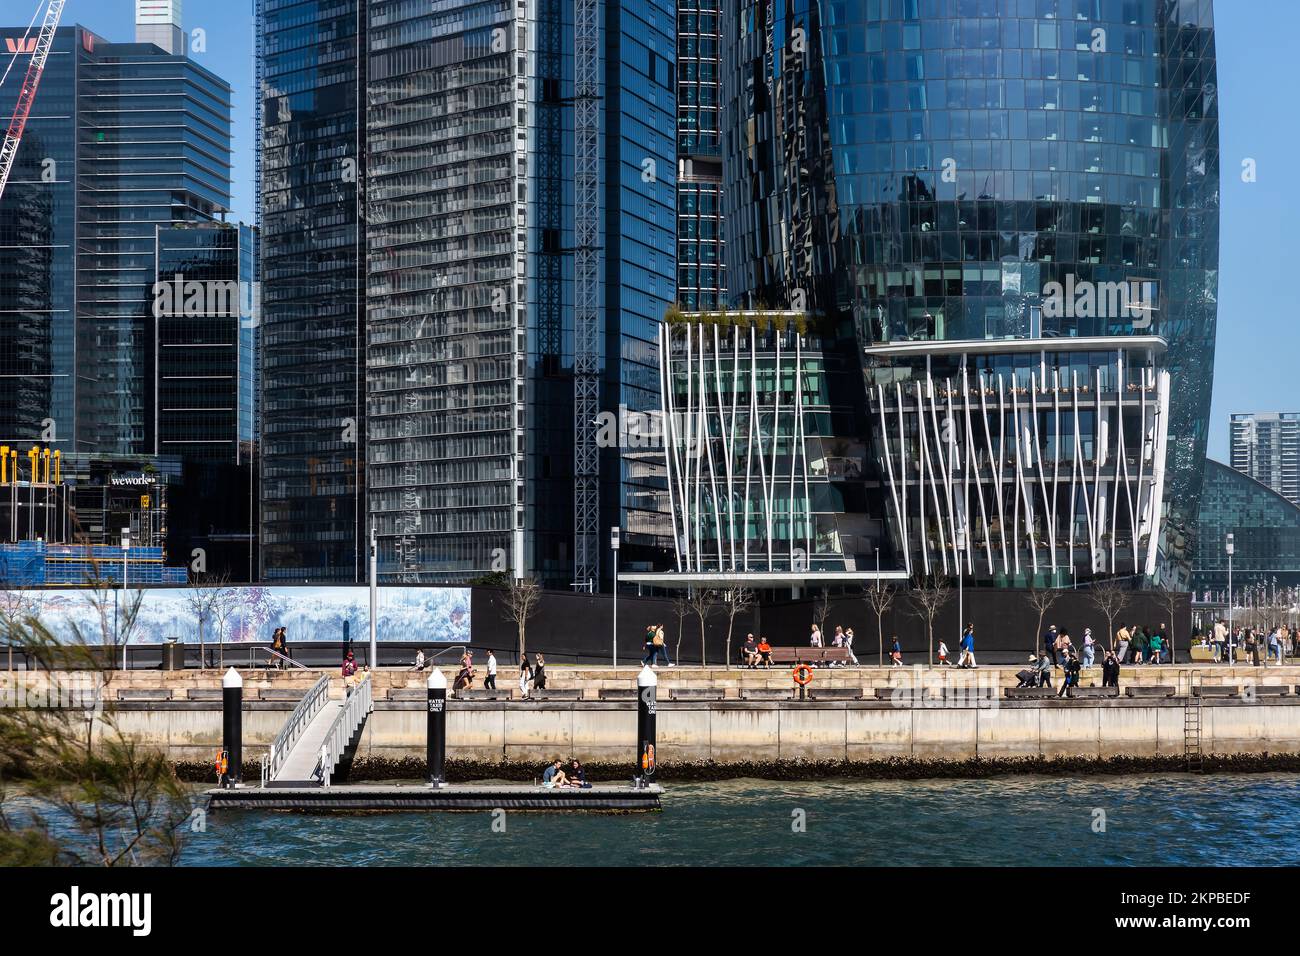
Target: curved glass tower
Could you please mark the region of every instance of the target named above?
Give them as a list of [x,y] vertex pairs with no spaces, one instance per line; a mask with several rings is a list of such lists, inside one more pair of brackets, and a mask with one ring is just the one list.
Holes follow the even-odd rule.
[[896,562],[917,573],[952,573],[950,558],[978,577],[1011,584],[1111,573],[1154,573],[1158,551],[1180,564],[1191,542],[1205,458],[1216,318],[1219,159],[1212,3],[1208,0],[725,0],[723,68],[724,223],[733,304],[802,309],[833,318],[841,340],[862,357],[882,508],[889,520]]

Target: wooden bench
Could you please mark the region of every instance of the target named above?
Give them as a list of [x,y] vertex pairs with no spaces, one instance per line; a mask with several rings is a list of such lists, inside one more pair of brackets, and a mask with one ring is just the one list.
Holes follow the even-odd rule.
[[117,699],[124,701],[163,701],[172,699],[172,693],[170,689],[157,689],[126,688],[117,690]]
[[638,696],[638,690],[635,688],[600,688],[598,691],[598,700],[635,700]]
[[1118,687],[1094,686],[1079,686],[1072,689],[1076,697],[1088,699],[1115,698],[1119,698],[1120,694]]
[[1290,695],[1290,687],[1283,685],[1256,685],[1252,688],[1248,685],[1242,685],[1239,696],[1244,698],[1257,697],[1278,697]]
[[815,680],[808,688],[808,697],[813,700],[854,700],[862,698],[862,689],[854,687],[825,687],[819,688],[815,686]]
[[725,698],[723,689],[705,688],[673,688],[669,690],[670,700],[720,700]]
[[807,664],[846,663],[851,660],[849,649],[841,647],[809,647],[773,646],[770,651],[772,664],[792,664],[803,663]]
[[1150,685],[1148,686],[1131,686],[1125,689],[1125,694],[1131,698],[1170,698],[1175,696],[1176,688],[1170,685]]
[[1010,687],[1004,688],[1004,694],[1007,699],[1038,699],[1056,696],[1057,690],[1049,687]]
[[223,699],[223,690],[220,688],[189,688],[187,691],[187,699],[192,700],[211,701]]
[[747,700],[792,700],[792,691],[787,689],[769,688],[743,688],[741,692],[741,698]]
[[560,689],[548,689],[533,690],[530,695],[530,699],[543,701],[548,700],[577,700],[581,699],[581,690],[576,688]]
[[1225,698],[1237,696],[1238,692],[1238,688],[1233,685],[1202,685],[1192,689],[1193,696],[1204,698]]

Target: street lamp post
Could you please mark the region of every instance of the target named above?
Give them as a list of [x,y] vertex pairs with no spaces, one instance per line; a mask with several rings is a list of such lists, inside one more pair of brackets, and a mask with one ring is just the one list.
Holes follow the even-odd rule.
[[955,543],[957,552],[958,608],[958,625],[959,629],[958,644],[959,649],[965,632],[964,617],[963,570],[962,556],[966,550],[966,542],[967,530],[964,521],[956,529]]
[[610,548],[612,552],[613,580],[613,615],[612,638],[612,667],[617,670],[617,603],[619,580],[619,568],[620,530],[618,526],[613,526],[611,530]]
[[[121,531],[121,544],[123,556],[123,565],[122,594],[121,601],[123,618],[125,618],[127,605],[126,593],[128,568],[128,556],[130,544],[130,527],[123,527]],[[122,635],[122,646],[123,652],[122,667],[124,671],[128,669],[127,646],[128,635]]]
[[1235,548],[1233,533],[1228,533],[1226,538],[1225,549],[1228,561],[1228,662],[1233,664],[1234,650],[1234,634],[1233,625],[1234,621],[1233,608],[1232,570],[1233,556]]

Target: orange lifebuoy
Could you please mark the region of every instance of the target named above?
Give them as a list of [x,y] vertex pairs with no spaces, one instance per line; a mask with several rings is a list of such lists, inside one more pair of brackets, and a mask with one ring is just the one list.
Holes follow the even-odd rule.
[[228,770],[228,758],[227,754],[223,749],[219,754],[216,760],[216,771],[219,777],[225,775]]
[[813,680],[813,674],[812,670],[807,664],[800,664],[795,666],[792,675],[795,683],[802,687],[805,686]]

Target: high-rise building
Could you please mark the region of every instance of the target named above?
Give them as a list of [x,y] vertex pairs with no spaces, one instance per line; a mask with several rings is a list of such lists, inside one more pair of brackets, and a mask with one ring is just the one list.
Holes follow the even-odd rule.
[[722,176],[720,134],[720,63],[721,45],[719,0],[681,0],[677,6],[678,52],[677,90],[678,160],[678,264],[677,301],[682,311],[691,312],[714,310],[726,304],[726,268],[722,222]]
[[365,576],[363,312],[363,225],[364,130],[359,118],[364,92],[364,5],[354,0],[258,0],[258,42],[261,85],[258,183],[263,304],[260,327],[263,369],[261,426],[262,572],[266,580],[363,581]]
[[1236,469],[1213,460],[1207,460],[1203,493],[1199,508],[1199,527],[1193,559],[1192,587],[1200,598],[1208,591],[1210,602],[1225,604],[1228,585],[1228,558],[1225,547],[1228,534],[1234,535],[1232,590],[1240,606],[1247,600],[1246,594],[1251,590],[1300,587],[1300,507],[1261,482]]
[[1293,503],[1300,505],[1300,413],[1257,413],[1235,414],[1231,416],[1230,453],[1231,467],[1264,484]]
[[[1053,583],[1111,574],[1150,575],[1187,567],[1205,454],[1216,314],[1218,199],[1217,91],[1211,2],[1052,0],[854,0],[828,5],[802,0],[775,6],[756,0],[723,0],[722,135],[728,295],[734,307],[792,309],[824,328],[819,345],[861,365],[865,385],[853,400],[859,419],[838,424],[835,435],[869,439],[864,471],[867,511],[888,527],[882,557],[889,568],[1006,584]],[[836,534],[817,558],[827,568],[864,558],[844,552]]]
[[[0,443],[27,453],[29,445],[57,452],[63,484],[77,486],[62,498],[79,506],[147,475],[148,484],[183,486],[186,466],[201,459],[213,461],[212,447],[183,439],[216,424],[215,406],[234,409],[253,389],[250,365],[207,391],[204,403],[186,404],[197,396],[178,397],[173,356],[197,357],[186,339],[220,334],[227,344],[237,341],[239,320],[204,315],[228,326],[218,333],[199,319],[183,332],[160,316],[155,292],[182,235],[233,237],[227,263],[238,262],[238,237],[246,237],[244,263],[252,269],[251,231],[220,223],[230,206],[231,90],[227,83],[186,56],[185,47],[146,38],[130,43],[112,43],[78,25],[58,29],[8,186],[0,203],[0,297],[5,303],[0,331]],[[193,544],[170,535],[166,520],[211,529],[213,496],[171,494],[164,512],[162,488],[138,497],[130,525],[142,545],[169,540],[177,558]],[[50,523],[60,536],[80,534],[116,543],[123,518],[96,518],[120,508],[101,504],[84,512],[81,520]],[[252,409],[244,405],[245,434],[227,445],[224,460],[237,469],[252,444]],[[0,86],[0,113],[12,112],[18,83]],[[0,29],[8,49],[22,49],[23,27]],[[201,312],[216,274],[195,275]],[[167,6],[168,25],[179,28],[179,4]],[[250,533],[246,519],[236,530],[247,553]],[[51,501],[63,492],[41,474]],[[9,537],[23,537],[10,522]]]
[[154,44],[170,54],[185,53],[187,41],[182,26],[182,0],[135,0],[135,35],[137,43]]

